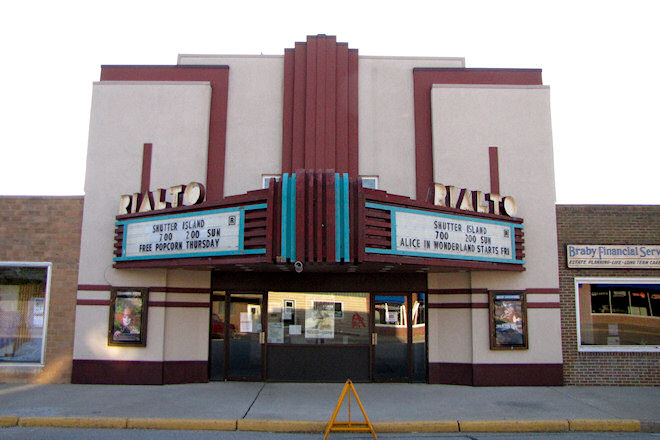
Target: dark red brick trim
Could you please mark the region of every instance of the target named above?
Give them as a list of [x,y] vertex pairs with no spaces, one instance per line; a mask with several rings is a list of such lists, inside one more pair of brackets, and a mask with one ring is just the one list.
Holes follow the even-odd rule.
[[537,69],[476,69],[454,68],[417,68],[413,70],[414,88],[416,172],[416,200],[425,200],[427,194],[433,183],[433,162],[431,106],[431,89],[433,84],[480,84],[503,85],[542,85],[541,70]]
[[498,153],[498,147],[489,147],[489,156],[490,178],[490,189],[491,193],[496,194],[500,194],[499,164]]
[[84,360],[74,360],[72,372],[71,383],[80,384],[153,385],[208,382],[208,361],[167,361],[161,362],[139,361]]
[[347,43],[337,43],[335,36],[317,35],[308,37],[306,43],[296,43],[294,49],[286,49],[284,57],[284,93],[283,116],[282,157],[282,173],[293,173],[300,169],[313,170],[332,170],[356,177],[358,170],[358,126],[357,122],[358,96],[358,54],[356,50],[348,49]]
[[194,302],[172,301],[149,301],[149,306],[154,307],[182,308],[209,308],[211,303],[207,302]]
[[209,127],[209,138],[207,164],[207,172],[206,193],[207,201],[217,201],[223,198],[223,190],[225,170],[225,161],[229,67],[225,66],[102,66],[101,81],[201,81],[210,82],[212,91]]
[[429,384],[448,384],[482,386],[563,386],[563,364],[481,364],[459,363],[429,363]]
[[76,305],[85,306],[109,306],[110,304],[110,300],[95,300],[83,299],[79,299],[76,301]]

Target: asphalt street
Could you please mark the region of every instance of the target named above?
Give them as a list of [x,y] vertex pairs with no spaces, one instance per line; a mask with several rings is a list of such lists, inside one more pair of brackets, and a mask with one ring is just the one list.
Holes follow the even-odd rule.
[[[0,428],[0,439],[7,440],[84,440],[88,439],[99,440],[250,440],[318,440],[323,439],[323,433],[305,434],[223,431],[187,431],[111,429],[47,428],[30,428],[14,427],[12,428]],[[457,434],[439,433],[417,433],[377,434],[378,439],[385,440],[540,440],[660,440],[660,434],[646,433],[632,433],[572,432],[568,433],[464,433]],[[337,433],[331,433],[327,440],[368,440],[374,438],[369,434]]]

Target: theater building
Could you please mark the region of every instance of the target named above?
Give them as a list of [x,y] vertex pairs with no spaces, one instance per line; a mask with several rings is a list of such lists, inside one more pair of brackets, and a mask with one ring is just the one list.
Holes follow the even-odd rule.
[[102,66],[100,79],[93,86],[77,296],[72,378],[73,383],[157,384],[236,380],[299,381],[393,381],[477,385],[560,385],[564,383],[554,179],[549,87],[543,84],[540,69],[468,69],[460,58],[369,57],[330,36],[316,35],[293,45],[278,56],[180,55],[176,66]]

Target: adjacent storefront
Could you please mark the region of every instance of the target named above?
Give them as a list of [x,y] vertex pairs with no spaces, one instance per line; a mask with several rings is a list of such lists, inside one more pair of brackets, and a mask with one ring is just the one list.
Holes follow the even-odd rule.
[[72,365],[73,333],[75,317],[75,307],[83,197],[48,197],[0,196],[0,382],[39,382],[64,383],[70,381]]
[[570,384],[624,385],[659,385],[660,370],[660,245],[658,239],[660,208],[656,206],[618,206],[557,205],[563,312],[565,323],[563,331],[566,382]]
[[181,56],[175,66],[104,66],[93,91],[76,315],[72,381],[80,383],[180,383],[219,380],[318,381],[394,381],[484,385],[562,385],[563,373],[549,89],[542,84],[540,70],[466,68],[461,58],[363,57],[333,37],[318,35],[285,50],[283,56]]

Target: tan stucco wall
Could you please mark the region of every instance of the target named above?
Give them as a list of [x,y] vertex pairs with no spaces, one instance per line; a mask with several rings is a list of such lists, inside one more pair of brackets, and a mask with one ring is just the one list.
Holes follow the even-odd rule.
[[415,151],[413,69],[425,67],[464,67],[464,58],[431,58],[377,57],[361,56],[359,62],[359,175],[379,176],[379,188],[388,192],[415,198]]
[[179,55],[179,65],[229,65],[229,80],[224,195],[242,194],[248,191],[261,188],[261,175],[266,174],[281,174],[281,169],[284,61],[284,56]]

